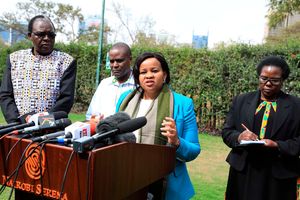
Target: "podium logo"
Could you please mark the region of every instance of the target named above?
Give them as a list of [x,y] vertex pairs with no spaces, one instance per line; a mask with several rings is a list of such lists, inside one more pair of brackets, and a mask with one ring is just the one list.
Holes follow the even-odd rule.
[[27,173],[28,176],[32,179],[37,180],[41,178],[41,176],[43,176],[45,169],[45,154],[44,150],[41,151],[39,146],[35,145],[37,144],[32,144],[27,150],[25,154],[25,156],[27,159],[25,162],[25,169]]

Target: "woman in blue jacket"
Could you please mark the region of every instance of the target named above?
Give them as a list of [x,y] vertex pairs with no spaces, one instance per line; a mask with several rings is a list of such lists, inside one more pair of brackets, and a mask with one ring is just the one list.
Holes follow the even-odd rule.
[[198,138],[198,129],[194,109],[193,101],[189,98],[174,92],[169,89],[168,84],[170,81],[170,74],[168,65],[165,59],[161,54],[147,52],[140,55],[137,59],[134,66],[133,71],[136,87],[135,91],[128,91],[121,95],[117,105],[117,111],[124,111],[129,114],[132,118],[143,116],[147,117],[147,124],[140,129],[134,132],[138,143],[166,145],[170,145],[176,147],[176,166],[173,172],[169,174],[166,180],[166,187],[161,186],[165,194],[163,198],[169,200],[179,200],[190,199],[195,193],[186,168],[186,162],[190,161],[196,158],[200,152],[200,146]]

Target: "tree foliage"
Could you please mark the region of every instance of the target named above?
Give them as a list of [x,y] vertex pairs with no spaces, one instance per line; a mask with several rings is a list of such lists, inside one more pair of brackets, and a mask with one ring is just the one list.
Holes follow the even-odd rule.
[[123,5],[115,2],[112,2],[112,11],[117,19],[118,23],[113,26],[116,26],[112,28],[112,33],[114,38],[122,38],[122,40],[126,40],[126,38],[129,38],[131,42],[130,43],[134,45],[143,45],[141,46],[149,45],[153,46],[158,45],[168,45],[175,44],[175,35],[170,35],[164,31],[164,35],[163,39],[159,38],[155,33],[154,29],[155,23],[154,19],[149,16],[144,16],[137,18],[139,19],[133,17],[129,9]]
[[[71,40],[73,40],[77,39],[78,31],[76,28],[76,23],[81,23],[84,19],[83,15],[81,14],[81,10],[80,8],[76,8],[76,9],[71,5],[59,3],[56,5],[57,9],[55,10],[54,11],[54,22],[59,25],[59,31],[67,36],[71,36]],[[70,30],[68,31],[66,30],[66,26],[70,28]]]
[[273,28],[277,26],[277,25],[281,23],[285,23],[285,27],[287,27],[289,24],[289,16],[293,15],[295,13],[300,11],[300,1],[298,0],[269,0],[269,13],[267,16],[269,20],[269,27]]
[[[96,26],[94,25],[87,27],[88,28],[84,30],[80,30],[80,33],[78,39],[79,42],[83,42],[88,44],[91,45],[97,45],[98,43],[99,38],[100,24]],[[103,44],[107,44],[108,38],[108,37],[111,33],[111,28],[106,24],[104,24],[103,37]]]
[[77,40],[77,30],[75,29],[76,25],[84,20],[84,18],[80,8],[75,8],[71,5],[59,3],[55,3],[51,1],[33,0],[29,0],[29,2],[18,2],[16,5],[16,11],[8,12],[3,13],[0,17],[0,24],[8,29],[14,30],[26,36],[27,34],[27,25],[30,19],[35,16],[41,14],[48,16],[52,20],[56,27],[56,31],[66,36],[71,40]]

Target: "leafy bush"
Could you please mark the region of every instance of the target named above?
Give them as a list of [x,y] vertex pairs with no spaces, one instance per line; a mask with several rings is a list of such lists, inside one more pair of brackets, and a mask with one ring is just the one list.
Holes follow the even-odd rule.
[[[226,113],[231,103],[233,96],[246,92],[256,90],[258,85],[256,71],[255,67],[262,58],[268,55],[278,55],[284,57],[289,64],[292,72],[283,89],[288,93],[295,95],[300,95],[300,82],[298,81],[300,73],[299,69],[300,57],[300,41],[293,42],[282,45],[259,45],[237,44],[213,50],[202,49],[198,50],[185,47],[177,48],[169,46],[158,47],[132,46],[133,61],[140,53],[147,51],[152,51],[161,52],[166,58],[169,63],[171,74],[171,87],[176,91],[194,99],[195,109],[199,126],[203,131],[216,132],[222,127]],[[98,47],[80,43],[71,43],[69,44],[56,44],[56,48],[68,53],[77,59],[77,63],[76,100],[72,111],[81,112],[86,111],[95,89]],[[10,47],[1,48],[0,53],[0,68],[5,69],[5,61],[8,54],[18,49],[27,48],[31,45],[27,41]],[[109,46],[105,46],[103,49],[101,73],[101,79],[110,76],[110,71],[105,69],[105,57]],[[2,69],[0,75],[2,77]]]

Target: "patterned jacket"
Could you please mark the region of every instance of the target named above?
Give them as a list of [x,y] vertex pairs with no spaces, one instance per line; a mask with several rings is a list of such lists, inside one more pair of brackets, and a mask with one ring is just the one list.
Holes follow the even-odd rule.
[[68,113],[73,105],[76,73],[76,61],[69,54],[55,50],[50,54],[46,56],[38,55],[34,55],[31,48],[25,50],[20,50],[10,54],[7,60],[7,68],[3,76],[0,92],[0,102],[2,111],[7,122],[9,123],[17,121],[19,116],[23,115],[30,112],[47,112],[64,111]]

